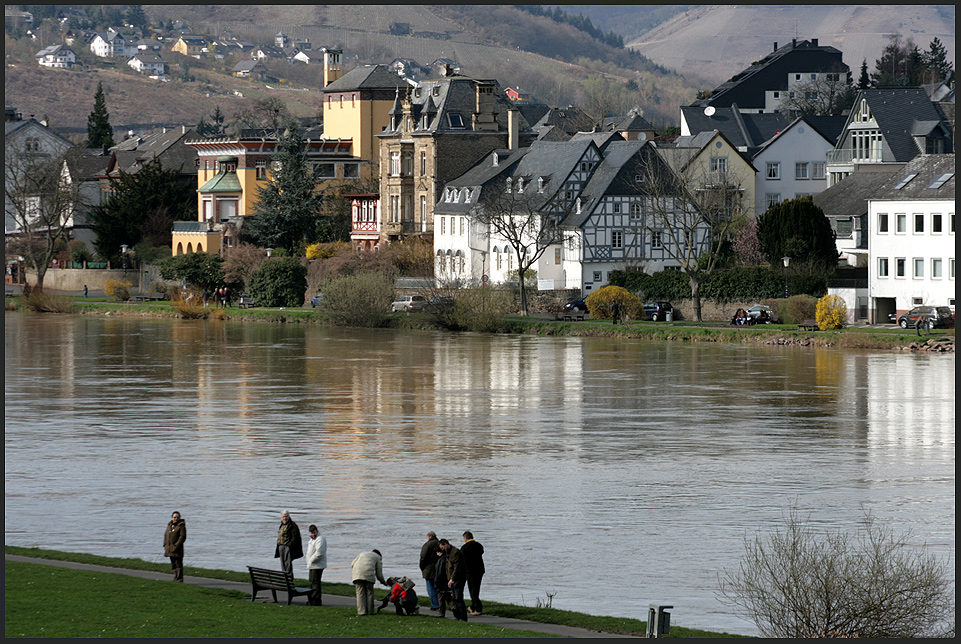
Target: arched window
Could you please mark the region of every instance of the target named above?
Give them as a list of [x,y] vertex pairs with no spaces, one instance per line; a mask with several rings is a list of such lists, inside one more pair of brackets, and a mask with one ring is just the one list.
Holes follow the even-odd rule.
[[201,243],[198,243],[197,250],[198,253],[204,252],[203,248]]
[[188,243],[186,252],[188,253],[188,254],[193,252],[193,250],[192,243]]
[[184,251],[182,242],[178,242],[177,248],[176,255],[180,255],[184,254]]

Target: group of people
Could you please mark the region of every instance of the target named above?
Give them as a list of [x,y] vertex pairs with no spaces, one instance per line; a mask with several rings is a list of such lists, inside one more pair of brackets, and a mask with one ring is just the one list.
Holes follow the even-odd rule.
[[[448,607],[456,619],[467,622],[468,614],[481,615],[483,610],[480,594],[481,581],[485,571],[483,559],[484,547],[473,538],[473,534],[469,531],[463,532],[464,544],[459,549],[446,539],[438,539],[435,532],[429,531],[422,547],[420,557],[420,568],[426,583],[432,611],[438,611],[443,618]],[[471,603],[467,608],[464,597],[465,585],[470,595]]]
[[[485,571],[483,557],[484,549],[469,530],[463,533],[464,544],[458,548],[445,539],[438,539],[435,532],[430,531],[421,549],[419,564],[430,600],[430,610],[444,617],[449,608],[456,619],[467,622],[469,615],[480,615],[484,611],[480,596],[481,581]],[[383,556],[378,549],[356,555],[350,565],[355,590],[358,615],[372,615],[393,602],[398,615],[414,615],[419,611],[414,581],[407,577],[383,577]],[[327,542],[315,525],[309,525],[308,532],[310,537],[305,553],[299,528],[285,509],[281,514],[274,557],[280,559],[281,568],[293,577],[293,561],[305,557],[311,590],[307,602],[314,606],[322,606],[322,575],[327,566]],[[186,539],[186,524],[180,512],[174,511],[164,535],[164,555],[170,558],[174,581],[183,582],[184,543]],[[383,599],[380,607],[375,610],[374,586],[377,581],[391,590]],[[465,586],[470,594],[470,607],[466,604],[464,596]]]
[[756,318],[751,316],[745,309],[738,308],[731,320],[731,325],[751,325],[770,322],[771,317],[767,310],[762,309]]

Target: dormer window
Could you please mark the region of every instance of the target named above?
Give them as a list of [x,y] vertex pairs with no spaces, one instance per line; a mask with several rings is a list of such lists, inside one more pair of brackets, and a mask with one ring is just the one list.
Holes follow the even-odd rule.
[[437,97],[440,93],[440,89],[439,85],[436,85],[432,87],[432,96]]
[[472,193],[472,191],[468,188],[467,187],[464,191],[464,203],[466,204],[471,203]]
[[420,98],[422,93],[421,87],[420,89],[419,87],[414,89],[414,97],[416,98]]
[[448,120],[451,128],[466,128],[462,115],[458,113],[448,113]]
[[524,191],[524,180],[522,177],[518,179],[517,188],[517,190],[518,194],[522,194]]
[[576,212],[577,214],[581,214],[582,208],[582,204],[581,199],[579,196],[576,200]]
[[506,192],[511,194],[512,190],[513,182],[512,178],[508,177],[506,180]]
[[492,155],[492,166],[496,168],[499,164],[499,157],[498,153],[494,152]]

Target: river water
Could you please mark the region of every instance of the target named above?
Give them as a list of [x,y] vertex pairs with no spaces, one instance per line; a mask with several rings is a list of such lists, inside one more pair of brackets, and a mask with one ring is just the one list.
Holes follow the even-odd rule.
[[756,630],[715,598],[718,573],[737,564],[746,537],[775,528],[792,504],[819,526],[854,529],[867,510],[940,556],[953,556],[955,540],[955,356],[641,341],[605,338],[549,338],[325,328],[308,326],[5,313],[5,543],[162,561],[162,533],[173,509],[182,512],[189,528],[187,565],[244,570],[246,565],[271,566],[280,511],[288,508],[304,533],[315,522],[328,539],[330,564],[325,580],[350,582],[350,561],[360,551],[378,547],[384,554],[385,574],[416,576],[418,551],[429,528],[456,544],[466,528],[486,547],[483,597],[531,606],[553,594],[553,607],[644,619],[649,602],[671,603],[673,624],[750,634]]

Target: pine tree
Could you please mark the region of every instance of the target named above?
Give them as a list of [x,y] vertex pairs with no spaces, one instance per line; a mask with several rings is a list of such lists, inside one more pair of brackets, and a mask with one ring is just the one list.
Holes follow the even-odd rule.
[[868,72],[868,66],[865,58],[862,63],[860,75],[858,82],[857,89],[862,90],[870,88],[870,78]]
[[106,108],[104,91],[102,85],[100,81],[94,97],[94,106],[93,110],[88,117],[88,146],[99,148],[104,146],[109,147],[114,146],[113,133],[112,128],[109,122],[109,115]]
[[923,54],[923,62],[931,77],[927,82],[935,82],[950,81],[954,75],[953,65],[947,59],[947,55],[945,47],[936,36],[930,43],[928,51]]
[[280,136],[276,160],[279,166],[273,173],[266,185],[259,189],[256,216],[251,225],[251,234],[261,246],[284,249],[291,253],[307,242],[315,232],[320,215],[323,195],[316,191],[316,177],[307,157],[307,150],[301,132],[292,126]]
[[792,262],[809,262],[826,266],[835,266],[838,256],[834,234],[829,221],[822,210],[814,204],[810,196],[783,201],[769,209],[757,219],[757,233],[762,251],[773,266],[779,265],[783,256],[791,256]]

